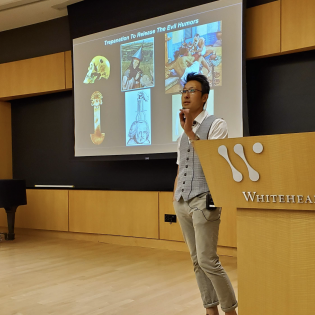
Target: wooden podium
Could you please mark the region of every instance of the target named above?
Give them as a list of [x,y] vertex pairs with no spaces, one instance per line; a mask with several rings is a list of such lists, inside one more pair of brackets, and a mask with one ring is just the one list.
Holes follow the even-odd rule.
[[237,208],[237,240],[239,315],[282,315],[315,314],[315,151],[315,133],[292,134],[252,137],[207,141],[195,141],[195,148],[203,168],[215,204],[222,207],[233,206]]

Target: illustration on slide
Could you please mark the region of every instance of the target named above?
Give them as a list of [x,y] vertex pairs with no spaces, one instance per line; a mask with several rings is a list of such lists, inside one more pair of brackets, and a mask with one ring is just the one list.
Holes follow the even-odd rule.
[[154,87],[154,37],[150,38],[125,44],[121,45],[121,57],[122,85],[121,90],[123,91],[137,89],[145,87]]
[[88,66],[88,71],[84,80],[83,83],[87,84],[92,83],[94,83],[96,79],[99,80],[103,78],[108,79],[110,75],[110,63],[107,58],[106,58],[102,56],[95,56],[90,63],[89,68]]
[[91,99],[91,104],[94,108],[94,134],[90,134],[92,142],[96,145],[100,145],[103,141],[105,137],[105,133],[101,133],[101,129],[100,112],[100,107],[102,104],[102,100],[103,96],[102,95],[99,91],[96,91],[92,94]]
[[165,93],[177,93],[183,87],[187,74],[191,72],[199,73],[203,74],[207,77],[211,87],[222,86],[222,21],[218,21],[212,23],[196,26],[165,34]]
[[[125,95],[126,117],[126,146],[145,145],[151,145],[151,131],[150,133],[151,122],[150,89],[145,90],[128,92]],[[127,134],[128,127],[129,126],[129,131]],[[136,113],[136,116],[133,114]]]

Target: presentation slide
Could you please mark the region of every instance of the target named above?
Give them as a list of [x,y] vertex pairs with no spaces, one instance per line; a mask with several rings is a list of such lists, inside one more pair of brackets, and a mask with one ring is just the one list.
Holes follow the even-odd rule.
[[200,73],[206,76],[211,88],[206,110],[210,113],[226,120],[229,128],[229,137],[243,137],[242,102],[242,17],[243,9],[241,0],[221,0],[215,2],[94,34],[75,39],[73,43],[75,118],[75,156],[105,156],[168,153],[177,151],[177,140],[183,131],[179,121],[179,110],[181,106],[181,92],[188,72]]

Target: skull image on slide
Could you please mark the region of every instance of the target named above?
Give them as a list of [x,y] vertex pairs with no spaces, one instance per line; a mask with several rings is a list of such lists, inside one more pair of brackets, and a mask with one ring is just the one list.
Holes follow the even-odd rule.
[[84,82],[85,84],[94,83],[96,79],[99,80],[102,78],[108,79],[110,75],[110,64],[107,58],[106,58],[102,56],[95,56],[90,63],[87,74],[83,82]]

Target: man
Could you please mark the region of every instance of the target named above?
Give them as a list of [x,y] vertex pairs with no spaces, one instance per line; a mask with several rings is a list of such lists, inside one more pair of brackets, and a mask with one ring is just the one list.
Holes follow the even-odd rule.
[[129,66],[124,73],[122,81],[122,90],[128,90],[141,87],[140,86],[140,80],[142,76],[143,72],[140,68],[140,64],[143,58],[142,50],[141,46],[138,51],[132,56],[132,60]]
[[188,60],[186,62],[187,68],[186,68],[184,73],[181,79],[180,83],[183,85],[183,80],[185,83],[187,74],[193,72],[199,73],[200,72],[201,64],[207,71],[208,75],[210,75],[211,71],[211,70],[207,62],[204,58],[207,52],[206,46],[205,43],[205,39],[198,34],[197,33],[194,37],[193,44],[190,50],[190,54],[194,57],[194,61]]
[[181,76],[180,83],[183,87],[184,86],[188,74],[193,72],[198,73],[200,72],[200,64],[206,68],[207,70],[208,75],[210,75],[211,71],[211,70],[208,64],[204,58],[204,57],[201,56],[197,54],[195,54],[192,56],[194,59],[195,60],[190,60],[188,59],[185,61],[187,66],[182,77]]
[[180,84],[183,86],[185,85],[186,79],[188,74],[194,72],[199,73],[200,68],[200,64],[198,60],[194,60],[193,62],[189,60],[186,60],[186,64],[187,68],[185,70],[183,75],[180,80]]
[[220,262],[216,252],[220,220],[221,207],[211,211],[206,209],[206,196],[209,191],[198,157],[193,148],[193,142],[202,139],[219,139],[226,138],[228,133],[226,122],[207,113],[203,108],[208,98],[210,88],[206,77],[200,74],[190,73],[187,77],[186,83],[182,92],[182,108],[179,112],[180,122],[184,132],[179,140],[178,151],[178,173],[175,179],[173,205],[181,227],[184,237],[189,249],[197,281],[204,306],[208,315],[219,315],[217,305],[221,304],[222,311],[229,315],[236,315],[237,301],[231,283]]
[[192,53],[194,54],[195,53],[199,54],[200,56],[204,56],[206,54],[206,50],[205,39],[198,34],[197,33],[194,37],[193,44],[193,49]]

